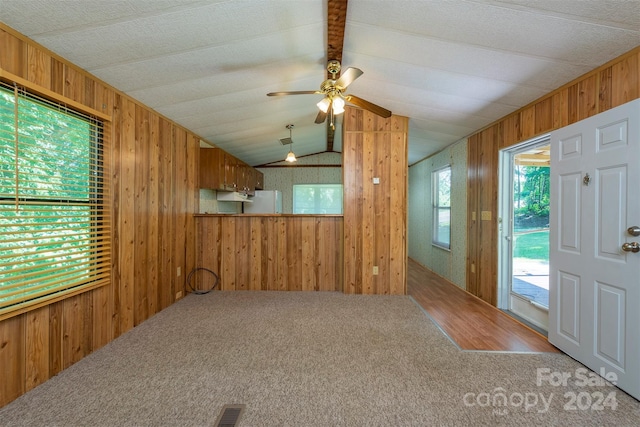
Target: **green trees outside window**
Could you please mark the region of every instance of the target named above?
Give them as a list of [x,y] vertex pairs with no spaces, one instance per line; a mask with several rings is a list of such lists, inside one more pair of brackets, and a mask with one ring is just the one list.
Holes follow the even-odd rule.
[[53,295],[108,278],[108,255],[107,222],[102,204],[103,199],[101,127],[99,123],[63,108],[2,86],[0,90],[0,314],[49,298]]

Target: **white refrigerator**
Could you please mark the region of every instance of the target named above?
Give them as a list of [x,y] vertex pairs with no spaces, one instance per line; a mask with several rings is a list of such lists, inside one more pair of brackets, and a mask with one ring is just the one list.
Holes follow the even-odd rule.
[[282,195],[280,190],[256,190],[255,195],[251,198],[252,202],[250,203],[244,203],[244,213],[282,213]]

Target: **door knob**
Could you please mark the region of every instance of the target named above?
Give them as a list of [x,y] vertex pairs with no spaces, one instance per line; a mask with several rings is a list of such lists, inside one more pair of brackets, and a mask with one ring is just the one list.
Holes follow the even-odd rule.
[[640,236],[640,227],[638,226],[632,226],[627,229],[628,234],[632,236]]
[[628,252],[633,252],[635,253],[640,252],[640,244],[637,242],[632,242],[628,243],[624,243],[622,246],[622,250]]

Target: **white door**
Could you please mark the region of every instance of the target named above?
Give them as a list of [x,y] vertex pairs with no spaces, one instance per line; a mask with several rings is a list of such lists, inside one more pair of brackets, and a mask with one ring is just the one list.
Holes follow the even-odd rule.
[[551,133],[550,282],[549,341],[557,347],[596,372],[616,373],[618,386],[640,400],[640,252],[632,252],[640,240],[629,227],[640,226],[640,100],[637,100]]

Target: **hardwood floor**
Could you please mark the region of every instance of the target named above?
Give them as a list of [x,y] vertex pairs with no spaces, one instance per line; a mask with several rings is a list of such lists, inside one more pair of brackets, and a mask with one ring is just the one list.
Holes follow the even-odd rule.
[[440,277],[412,259],[408,260],[408,294],[414,298],[461,349],[468,350],[535,352],[560,352],[555,347],[548,343],[547,338],[543,336],[512,318],[500,310]]

